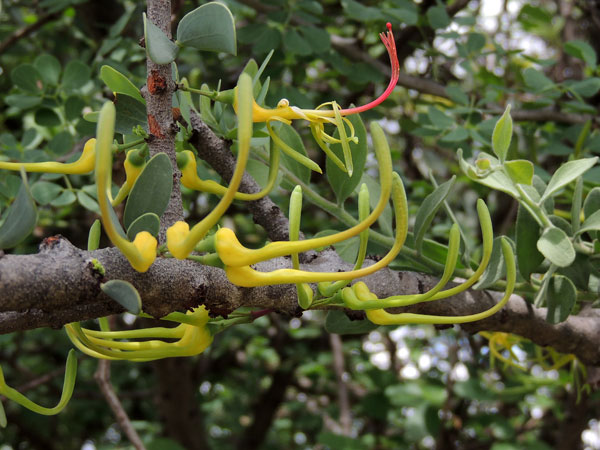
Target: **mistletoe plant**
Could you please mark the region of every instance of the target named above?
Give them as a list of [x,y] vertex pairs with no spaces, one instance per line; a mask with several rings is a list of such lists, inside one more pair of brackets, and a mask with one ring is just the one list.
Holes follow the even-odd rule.
[[[14,203],[3,215],[0,230],[0,249],[12,248],[28,236],[36,223],[36,205],[28,187],[26,172],[42,172],[68,175],[93,173],[99,215],[104,232],[138,273],[150,271],[157,258],[174,258],[222,268],[230,282],[244,288],[288,283],[296,286],[299,308],[346,309],[364,311],[367,320],[377,325],[418,324],[455,324],[481,320],[501,310],[514,292],[534,298],[535,306],[548,305],[548,320],[555,323],[565,320],[577,303],[592,300],[600,274],[588,260],[596,259],[600,251],[595,232],[600,231],[600,188],[586,190],[580,176],[597,163],[597,158],[574,159],[562,165],[546,183],[536,175],[531,161],[507,159],[513,129],[509,107],[495,126],[491,145],[495,156],[481,152],[472,164],[457,153],[461,169],[473,181],[508,194],[519,202],[516,248],[508,236],[494,238],[490,214],[484,200],[477,200],[477,214],[481,228],[482,246],[479,262],[460,252],[462,229],[454,217],[447,244],[433,257],[424,235],[455,184],[454,178],[435,188],[418,209],[413,228],[410,232],[408,204],[402,177],[394,169],[392,154],[383,129],[377,121],[370,122],[369,131],[380,179],[372,188],[361,182],[367,151],[367,132],[358,114],[378,106],[393,92],[401,72],[390,23],[380,36],[389,57],[392,72],[388,86],[378,98],[362,106],[343,108],[333,99],[312,109],[302,109],[281,98],[273,109],[264,105],[270,82],[259,79],[270,57],[253,74],[250,65],[240,74],[236,88],[226,90],[192,87],[185,78],[178,79],[174,101],[182,119],[175,146],[177,169],[164,152],[150,157],[147,144],[154,140],[152,123],[132,119],[131,111],[143,110],[146,100],[141,91],[116,69],[104,65],[99,75],[117,98],[104,104],[99,112],[86,114],[86,120],[97,122],[96,137],[87,141],[81,155],[71,163],[0,161],[0,169],[21,171],[22,185]],[[64,326],[75,347],[93,358],[141,361],[201,354],[212,343],[214,334],[236,324],[251,322],[265,312],[235,313],[228,318],[211,318],[202,304],[185,313],[175,311],[161,319],[180,324],[174,328],[155,327],[121,331],[111,330],[105,317],[100,319],[100,331],[73,323]],[[158,65],[170,64],[177,78],[176,59],[181,47],[232,53],[236,51],[233,17],[222,3],[208,3],[187,14],[179,24],[175,43],[144,15],[145,45],[148,57]],[[255,201],[271,193],[282,176],[292,188],[289,205],[289,239],[270,242],[259,248],[248,249],[240,241],[240,233],[220,223],[233,201]],[[192,137],[191,118],[198,115],[220,134],[233,139],[237,154],[235,170],[227,185],[204,179],[197,171],[203,162],[188,144]],[[427,292],[378,298],[361,278],[406,260],[441,277],[438,283]],[[385,311],[389,309],[450,298],[474,286],[503,290],[502,300],[485,311],[463,316],[444,316]],[[358,197],[356,218],[341,207],[328,208],[326,200],[311,188],[303,168],[322,174],[320,165],[307,155],[296,132],[290,126],[293,121],[309,123],[311,134],[326,158],[326,171],[341,202],[353,194]],[[180,220],[171,225],[160,223],[173,189],[173,171],[181,170],[181,184],[188,189],[221,196],[216,206],[196,224]],[[358,238],[358,252],[352,270],[321,272],[301,268],[298,254],[346,242]],[[345,230],[322,236],[299,239],[303,197],[325,209],[347,226]],[[42,408],[7,386],[0,371],[0,393],[41,414],[55,414],[64,407],[72,393],[77,366],[72,351],[68,356],[64,392],[56,408]],[[113,278],[102,283],[102,290],[132,313],[144,316],[141,299],[133,284]],[[268,164],[267,184],[257,193],[238,192],[250,158]],[[112,189],[113,156],[126,150],[123,186]],[[553,206],[553,198],[566,189],[573,193],[568,223]],[[266,272],[251,266],[290,255],[289,267]],[[387,254],[365,265],[369,240],[387,248]],[[393,235],[371,229],[391,213],[396,221]],[[509,342],[489,334],[493,357],[510,364],[497,350]],[[101,227],[98,222],[91,228],[88,250],[97,249]],[[587,270],[587,284],[576,286],[568,270]],[[268,157],[252,138],[269,137]],[[113,208],[126,201],[122,222]],[[553,367],[575,359],[553,357]],[[166,242],[159,242],[160,229],[166,229]],[[102,265],[95,259],[94,268],[105,275]],[[280,158],[280,151],[290,159],[284,165]],[[463,280],[446,288],[457,277]],[[230,125],[226,118],[236,118]]]

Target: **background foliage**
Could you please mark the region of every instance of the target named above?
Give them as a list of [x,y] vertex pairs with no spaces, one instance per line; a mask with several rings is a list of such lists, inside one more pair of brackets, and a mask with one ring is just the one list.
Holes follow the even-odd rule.
[[[592,2],[557,0],[486,2],[457,0],[450,2],[397,0],[383,1],[225,1],[236,17],[238,56],[201,52],[185,47],[178,55],[178,71],[192,86],[231,87],[251,56],[259,63],[274,50],[261,79],[270,81],[266,104],[273,105],[282,97],[303,108],[334,99],[342,105],[362,104],[377,96],[387,85],[387,55],[377,36],[389,20],[394,26],[403,76],[391,97],[380,107],[362,115],[362,120],[381,119],[391,144],[395,166],[407,185],[412,219],[434,185],[458,176],[447,201],[467,235],[467,253],[477,256],[479,238],[474,206],[478,196],[485,198],[491,210],[496,232],[513,238],[521,249],[520,272],[537,269],[535,247],[526,247],[529,237],[516,234],[518,203],[505,194],[473,182],[458,168],[457,148],[468,158],[480,152],[491,153],[492,131],[508,103],[512,105],[514,130],[507,159],[526,159],[535,164],[535,173],[544,181],[572,154],[576,159],[600,154],[600,136],[595,119],[600,83],[596,48],[600,14]],[[166,377],[159,364],[114,363],[112,380],[135,426],[149,448],[440,448],[546,449],[583,447],[598,448],[598,394],[584,388],[588,373],[572,359],[559,368],[560,354],[540,359],[539,350],[529,343],[510,341],[514,360],[527,371],[490,358],[488,339],[458,330],[407,326],[391,329],[381,327],[365,335],[329,335],[324,329],[324,314],[310,311],[301,318],[267,317],[219,335],[208,352],[194,359],[170,361],[181,378]],[[137,87],[146,84],[145,52],[137,44],[143,33],[142,2],[65,0],[4,1],[0,19],[0,139],[0,156],[21,161],[70,160],[96,128],[84,117],[113,95],[100,76],[100,68],[106,64],[125,74]],[[96,362],[82,357],[74,399],[66,411],[52,418],[37,416],[8,402],[9,427],[2,431],[0,442],[10,448],[128,448],[93,380]],[[99,210],[90,176],[32,175],[28,179],[40,216],[33,234],[14,251],[34,253],[42,237],[60,233],[85,249],[88,230]],[[60,391],[62,361],[71,344],[60,331],[37,330],[0,337],[0,357],[7,379],[41,403],[52,403]],[[329,179],[315,177],[284,158],[286,170],[312,187],[323,205],[355,211],[355,200],[328,169]],[[558,272],[571,279],[585,302],[558,305],[557,322],[598,298],[596,259],[586,258]],[[305,201],[302,229],[307,234],[345,226],[316,206]],[[243,233],[246,244],[259,245],[265,233],[248,218],[242,205],[235,204],[227,220]],[[0,170],[0,214],[17,196],[21,178]],[[230,138],[234,116],[217,106],[205,118],[217,134]],[[192,223],[212,209],[216,197],[186,194],[185,201]],[[169,421],[169,389],[189,411],[189,420],[176,429]],[[552,212],[560,223],[561,210],[569,220],[575,191],[572,184],[555,198]],[[426,236],[446,243],[451,223],[449,214],[437,214]],[[126,130],[145,123],[145,112],[135,105],[120,104]],[[582,192],[590,201],[600,202],[592,189],[600,183],[600,166],[583,174]],[[324,168],[326,163],[306,128],[297,128],[308,153]],[[290,181],[282,179],[272,198],[283,207],[288,201]],[[198,2],[173,1],[174,24]],[[393,267],[430,271],[430,267],[401,259]],[[378,222],[382,236],[392,234],[391,214]],[[335,249],[351,262],[357,249],[349,244]],[[370,184],[375,161],[367,156],[363,180]],[[258,180],[266,178],[266,167],[256,163],[249,168]],[[428,240],[429,256],[440,259]],[[204,177],[219,180],[208,168]],[[381,252],[376,243],[369,248],[370,253]],[[115,181],[120,183],[125,175],[115,173]]]

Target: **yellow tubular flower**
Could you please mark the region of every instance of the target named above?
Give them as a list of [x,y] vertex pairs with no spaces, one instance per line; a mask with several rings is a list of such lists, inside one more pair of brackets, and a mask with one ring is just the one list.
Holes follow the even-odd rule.
[[250,148],[252,133],[252,80],[249,75],[241,73],[238,83],[239,98],[238,117],[238,156],[235,170],[226,193],[218,204],[204,219],[189,230],[189,225],[184,222],[177,222],[167,230],[167,246],[174,258],[184,259],[193,251],[195,246],[220,219],[234,199],[244,173]]
[[112,203],[112,207],[119,205],[129,194],[135,182],[145,167],[145,159],[139,155],[139,150],[134,149],[129,151],[128,152],[124,164],[126,179]]
[[372,121],[371,129],[377,161],[379,166],[381,191],[378,203],[366,220],[344,231],[328,236],[292,242],[286,241],[271,242],[260,249],[246,249],[237,239],[233,230],[226,228],[219,229],[216,234],[216,250],[224,264],[231,267],[248,266],[255,263],[273,258],[302,252],[319,247],[326,247],[350,238],[360,233],[371,226],[381,214],[389,200],[392,188],[392,164],[389,147],[383,131],[378,123]]
[[281,269],[270,272],[258,272],[249,266],[237,267],[226,266],[225,270],[229,281],[237,285],[245,287],[252,287],[277,284],[292,283],[306,283],[330,281],[349,280],[366,276],[388,265],[396,256],[404,244],[407,234],[408,222],[406,197],[402,182],[398,174],[393,173],[393,196],[396,219],[396,236],[394,244],[390,250],[381,260],[370,266],[346,272],[313,272],[291,269]]
[[[198,176],[196,158],[192,151],[186,150],[177,154],[177,160],[179,168],[182,174],[181,181],[182,185],[190,189],[220,195],[225,195],[229,189],[212,180],[203,180]],[[279,163],[279,148],[275,145],[270,151],[269,172],[267,184],[260,192],[250,194],[248,193],[236,192],[234,198],[237,200],[250,201],[257,200],[269,194],[275,185]]]
[[116,112],[113,102],[106,102],[101,109],[97,128],[96,165],[95,177],[96,181],[98,202],[100,208],[102,224],[110,240],[125,256],[133,268],[139,272],[146,272],[156,258],[157,241],[151,234],[146,231],[139,232],[132,243],[120,234],[112,220],[111,213],[111,206],[108,195],[111,183],[112,157],[112,145]]
[[[200,354],[212,343],[213,336],[206,327],[209,318],[207,310],[202,306],[181,316],[185,317],[185,322],[174,328],[157,327],[137,330],[115,331],[105,331],[89,330],[81,327],[76,323],[65,325],[67,333],[73,344],[83,352],[96,358],[118,360],[129,360],[139,362],[148,361],[170,357],[182,357]],[[159,338],[170,339],[179,339],[174,342],[164,342]],[[145,341],[130,341],[134,339],[149,339]],[[128,341],[118,341],[114,339],[124,339]]]
[[[392,314],[383,309],[371,310],[366,311],[367,318],[372,322],[379,325],[422,324],[457,324],[471,322],[484,319],[494,314],[502,308],[508,301],[513,292],[516,279],[516,268],[514,254],[510,245],[506,239],[502,238],[501,242],[504,259],[506,264],[507,280],[505,293],[501,301],[491,308],[485,311],[474,314],[462,316],[442,316],[407,313]],[[377,300],[377,296],[370,292],[366,284],[359,282],[352,286],[352,288],[344,288],[342,296],[350,289],[354,290],[354,295],[360,300]]]
[[90,172],[94,169],[95,161],[95,155],[96,139],[92,138],[85,143],[83,151],[79,159],[72,163],[60,163],[52,161],[48,162],[26,163],[0,162],[0,169],[19,171],[22,166],[26,172],[60,173],[61,174],[85,174]]

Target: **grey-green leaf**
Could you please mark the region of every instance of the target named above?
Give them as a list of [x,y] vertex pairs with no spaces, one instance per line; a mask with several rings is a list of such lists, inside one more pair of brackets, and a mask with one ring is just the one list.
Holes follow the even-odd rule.
[[37,219],[37,211],[36,206],[28,187],[25,176],[24,177],[15,200],[8,210],[5,221],[0,228],[0,249],[10,248],[14,247],[18,244],[30,234],[35,226]]
[[96,219],[90,228],[88,236],[87,251],[93,251],[99,248],[99,245],[101,233],[101,223],[99,219]]
[[148,19],[147,19],[145,12],[143,16],[144,24],[145,45],[147,53],[151,60],[158,64],[164,65],[170,63],[175,60],[179,51],[179,47],[166,36],[164,32]]
[[166,209],[171,193],[173,184],[172,171],[172,166],[168,156],[164,153],[159,153],[150,159],[136,181],[129,195],[125,209],[123,219],[124,224],[127,230],[135,219],[149,212],[153,213],[160,217]]
[[37,57],[34,61],[34,65],[43,79],[46,84],[57,85],[59,80],[61,69],[61,65],[57,58],[52,55],[48,54],[42,54]]
[[[352,155],[353,169],[353,173],[350,178],[347,173],[343,171],[328,158],[326,161],[326,172],[328,180],[336,196],[338,204],[342,204],[346,199],[354,190],[359,183],[364,170],[368,150],[367,143],[367,137],[366,128],[358,113],[348,117],[354,128],[358,143],[350,142],[349,144]],[[330,148],[334,154],[343,160],[343,152],[341,144],[333,144]],[[335,138],[339,136],[336,131]]]
[[233,15],[230,11],[224,4],[215,2],[210,2],[199,7],[185,15],[180,22],[177,29],[177,41],[184,46],[189,46],[201,50],[217,52],[223,52],[236,55],[237,51],[236,42],[236,33]]
[[89,66],[78,60],[72,60],[66,65],[62,80],[62,85],[65,90],[75,90],[84,86],[91,78],[91,70]]
[[[274,130],[277,134],[286,144],[305,157],[307,153],[302,140],[299,135],[293,127],[283,123],[273,125]],[[310,182],[311,170],[282,152],[281,156],[283,164],[287,168],[303,182],[307,184]],[[295,187],[285,180],[282,184],[283,188]],[[273,141],[270,145],[275,145]]]
[[541,199],[540,203],[543,203],[544,200],[550,197],[559,190],[569,184],[594,166],[598,160],[598,156],[591,158],[587,158],[570,161],[565,163],[558,168],[551,178]]
[[378,326],[367,320],[350,320],[346,314],[342,311],[329,311],[326,318],[325,328],[328,333],[341,334],[339,335],[350,334],[365,334],[377,328]]
[[454,175],[451,179],[440,185],[430,194],[426,197],[419,208],[415,219],[414,230],[413,230],[415,238],[415,247],[418,252],[421,252],[424,236],[432,221],[436,213],[441,206],[448,195],[456,179]]
[[127,230],[127,235],[130,240],[133,241],[138,233],[142,231],[146,231],[155,237],[157,237],[159,232],[160,226],[160,222],[159,217],[155,214],[150,212],[140,216],[131,223]]
[[46,181],[38,181],[31,186],[31,193],[33,197],[37,203],[42,205],[46,205],[59,196],[63,189],[60,185]]
[[537,244],[540,234],[540,228],[538,224],[531,214],[523,207],[519,205],[517,215],[515,231],[516,241],[516,254],[519,272],[528,281],[532,272],[533,274],[543,261],[545,257],[537,250]]
[[512,119],[510,115],[510,106],[512,105],[508,104],[503,114],[496,124],[492,136],[492,147],[494,152],[499,159],[501,163],[504,163],[511,141],[513,128],[512,123]]
[[585,199],[583,207],[584,213],[586,219],[600,209],[600,187],[594,187],[588,194]]
[[139,89],[124,75],[110,66],[105,65],[101,67],[100,77],[110,90],[118,94],[125,94],[135,99],[144,104],[145,104],[145,101],[141,95]]
[[493,242],[493,249],[489,264],[479,280],[473,287],[476,289],[485,289],[490,286],[498,280],[504,277],[506,273],[505,265],[501,247],[501,240],[504,237],[496,237]]
[[146,110],[145,106],[136,99],[126,94],[118,94],[115,104],[116,112],[115,132],[123,134],[131,134],[133,128],[137,127],[139,125],[147,131],[148,129]]
[[599,210],[587,217],[581,226],[576,234],[578,235],[590,231],[596,231],[600,230],[600,210]]
[[35,93],[42,91],[44,86],[41,74],[38,71],[32,64],[23,64],[18,66],[11,71],[11,80],[16,86],[25,91]]
[[122,280],[111,280],[106,283],[102,283],[100,286],[102,291],[122,306],[131,313],[136,315],[140,313],[142,305],[141,298],[136,288],[129,282]]
[[537,249],[552,263],[559,267],[567,267],[574,261],[576,254],[573,246],[569,238],[565,232],[559,228],[551,227],[545,230],[537,242]]
[[560,275],[554,275],[549,282],[546,294],[547,308],[547,315],[546,319],[549,323],[556,324],[562,322],[567,319],[575,303],[577,294],[576,289],[572,281],[567,277]]

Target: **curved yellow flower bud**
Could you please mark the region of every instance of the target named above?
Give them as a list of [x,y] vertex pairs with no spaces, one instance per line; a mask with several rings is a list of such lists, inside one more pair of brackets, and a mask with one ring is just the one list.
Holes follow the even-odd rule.
[[96,162],[96,170],[95,174],[98,202],[100,208],[102,224],[110,240],[126,257],[134,269],[140,272],[146,272],[156,258],[157,240],[149,233],[144,231],[137,234],[133,243],[121,235],[117,227],[113,222],[114,216],[108,195],[111,183],[112,157],[112,145],[116,112],[113,102],[106,102],[100,112],[97,129]]
[[[220,195],[226,195],[228,188],[212,180],[202,180],[198,175],[196,158],[192,151],[186,150],[178,153],[177,158],[178,166],[182,174],[181,181],[182,185],[190,189]],[[234,197],[236,200],[251,201],[260,199],[269,194],[275,185],[279,163],[279,147],[273,146],[270,151],[269,172],[267,184],[260,192],[250,194],[248,193],[236,192]]]
[[22,166],[26,172],[40,172],[49,173],[72,174],[83,174],[91,172],[94,168],[95,164],[95,155],[96,139],[92,138],[85,143],[83,151],[81,155],[77,161],[70,163],[61,163],[52,161],[46,162],[26,163],[4,162],[0,162],[0,169],[19,171]]
[[70,350],[67,358],[63,388],[60,400],[56,406],[49,408],[38,405],[13,388],[7,385],[1,367],[0,370],[0,394],[14,401],[24,407],[32,411],[42,415],[55,415],[62,411],[69,401],[72,395],[75,383],[77,372],[77,359],[74,353],[74,350]]
[[[202,353],[212,343],[213,337],[206,326],[209,320],[208,313],[204,306],[180,315],[181,324],[174,328],[156,327],[143,329],[120,331],[103,331],[91,330],[83,328],[77,323],[65,325],[65,329],[73,344],[83,352],[96,358],[118,360],[129,360],[139,362],[172,357],[179,357],[192,356]],[[180,316],[169,315],[164,319],[173,320]],[[161,339],[178,339],[174,342],[166,342]],[[151,339],[144,341],[130,341],[134,339]],[[123,339],[126,341],[120,341],[116,339]]]
[[319,247],[326,247],[350,238],[360,233],[371,226],[382,213],[389,200],[392,189],[392,163],[388,144],[381,126],[375,122],[371,122],[371,129],[377,161],[380,173],[380,182],[381,188],[380,197],[376,206],[366,220],[344,231],[327,236],[292,242],[286,241],[271,242],[260,249],[247,249],[237,239],[233,231],[227,228],[220,228],[216,234],[216,250],[224,264],[231,267],[248,266],[255,263],[273,258],[302,252]]
[[124,165],[126,176],[126,180],[119,190],[117,195],[112,202],[113,207],[119,205],[129,194],[135,182],[145,167],[145,159],[139,156],[139,149],[128,150]]
[[[368,319],[372,322],[379,325],[420,324],[457,324],[471,322],[484,319],[492,315],[501,309],[508,301],[513,292],[516,280],[516,267],[514,255],[512,248],[508,241],[502,237],[501,242],[503,255],[506,264],[507,278],[505,293],[500,302],[487,310],[479,313],[462,316],[442,316],[407,313],[392,314],[383,309],[367,310],[366,313]],[[342,292],[342,298],[346,295],[353,296],[360,301],[373,301],[377,300],[377,296],[371,292],[363,282],[358,282],[350,288],[344,288]],[[381,306],[387,307],[385,299],[381,299]]]
[[238,85],[239,94],[238,125],[238,156],[236,166],[227,191],[215,208],[201,221],[190,230],[179,224],[184,222],[178,222],[170,228],[177,227],[175,232],[170,233],[167,229],[167,246],[172,255],[179,259],[184,259],[193,251],[195,246],[220,219],[234,199],[244,173],[249,153],[252,134],[252,79],[248,74],[242,73],[239,78]]
[[237,285],[245,287],[253,287],[267,285],[290,283],[305,283],[346,280],[350,280],[366,276],[386,266],[392,262],[401,249],[406,239],[408,226],[408,210],[406,197],[402,182],[398,174],[394,173],[393,192],[394,207],[396,218],[396,235],[394,244],[388,253],[373,265],[359,269],[346,272],[314,272],[291,269],[280,269],[270,272],[260,272],[253,269],[249,266],[235,267],[226,266],[225,270],[229,281]]

